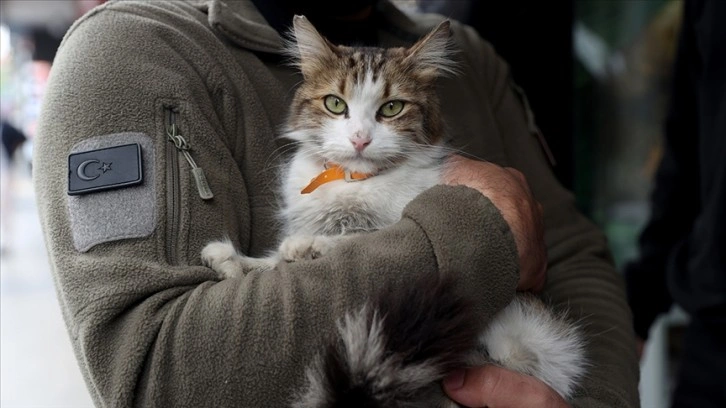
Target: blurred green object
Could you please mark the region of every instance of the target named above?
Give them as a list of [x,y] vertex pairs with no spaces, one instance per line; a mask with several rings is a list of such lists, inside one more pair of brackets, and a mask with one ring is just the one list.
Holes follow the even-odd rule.
[[635,255],[637,238],[649,214],[648,198],[653,174],[659,160],[663,125],[667,108],[669,84],[678,28],[680,24],[682,2],[678,0],[576,0],[575,5],[574,50],[575,60],[573,84],[575,105],[574,114],[575,144],[575,190],[578,206],[606,231],[618,267]]
[[670,0],[576,0],[575,5],[575,19],[580,21],[596,33],[613,49],[621,49],[629,45],[643,30],[644,26],[654,18]]

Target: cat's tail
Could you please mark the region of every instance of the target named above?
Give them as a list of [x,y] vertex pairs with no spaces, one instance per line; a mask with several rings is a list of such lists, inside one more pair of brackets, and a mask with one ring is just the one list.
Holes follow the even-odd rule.
[[307,387],[294,406],[298,408],[349,407],[392,407],[415,406],[419,399],[426,398],[432,387],[450,371],[466,365],[467,357],[476,346],[481,327],[477,325],[472,302],[456,294],[454,279],[435,276],[425,276],[412,285],[383,292],[376,302],[369,303],[355,313],[347,315],[338,325],[338,336],[307,371]]
[[580,328],[569,321],[565,313],[556,313],[535,296],[526,294],[518,294],[511,303],[494,317],[481,336],[481,344],[487,352],[489,360],[506,368],[536,377],[551,387],[567,400],[576,392],[577,385],[584,375],[588,365],[585,353],[585,344]]

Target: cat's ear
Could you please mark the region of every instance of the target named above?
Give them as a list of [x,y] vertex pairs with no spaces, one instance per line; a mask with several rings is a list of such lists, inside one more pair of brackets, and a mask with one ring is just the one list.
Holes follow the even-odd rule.
[[425,75],[435,77],[446,74],[456,74],[457,70],[456,63],[452,56],[454,52],[451,37],[450,22],[446,19],[430,32],[405,51],[407,54],[406,60],[412,64]]
[[291,32],[291,41],[287,47],[287,52],[292,58],[294,65],[298,67],[306,78],[326,67],[328,62],[336,56],[336,51],[337,47],[331,43],[320,34],[306,17],[297,14],[293,19],[293,28]]

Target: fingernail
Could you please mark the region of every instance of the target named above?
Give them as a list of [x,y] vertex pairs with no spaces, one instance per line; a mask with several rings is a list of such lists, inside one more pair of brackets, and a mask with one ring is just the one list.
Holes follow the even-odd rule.
[[443,382],[446,389],[451,391],[456,390],[460,388],[464,385],[465,375],[465,370],[459,369],[451,373],[445,378]]

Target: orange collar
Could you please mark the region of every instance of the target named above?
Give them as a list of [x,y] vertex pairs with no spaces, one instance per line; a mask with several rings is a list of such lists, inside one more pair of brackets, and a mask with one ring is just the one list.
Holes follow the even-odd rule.
[[349,182],[365,180],[375,175],[375,173],[366,173],[352,172],[344,168],[337,164],[326,163],[325,168],[327,170],[322,171],[318,176],[314,177],[306,187],[302,189],[301,194],[307,194],[312,192],[320,186],[331,181],[342,180]]

